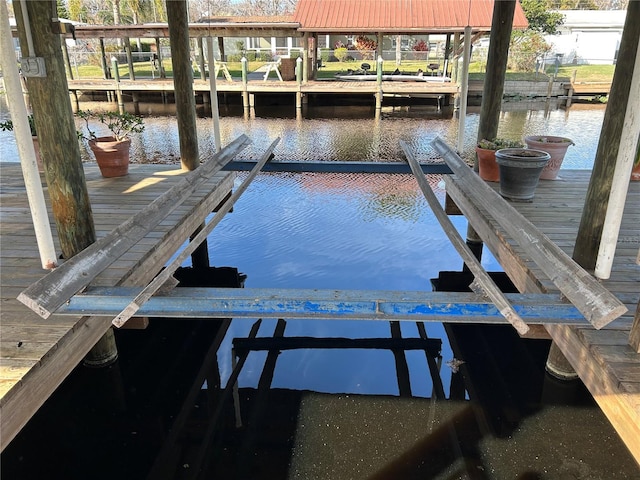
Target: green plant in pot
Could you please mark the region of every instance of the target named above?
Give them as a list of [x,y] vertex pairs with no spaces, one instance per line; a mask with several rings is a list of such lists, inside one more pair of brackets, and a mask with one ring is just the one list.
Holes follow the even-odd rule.
[[483,139],[476,146],[476,152],[478,160],[479,174],[481,178],[487,181],[497,182],[500,178],[498,165],[496,161],[495,152],[498,150],[506,148],[520,148],[524,146],[521,142],[517,141],[499,138],[491,140]]
[[531,136],[526,136],[524,140],[528,148],[544,151],[550,154],[551,158],[549,162],[544,168],[540,177],[542,180],[554,180],[556,179],[566,153],[569,147],[576,144],[570,139],[565,137],[545,135],[533,135]]
[[[86,138],[90,147],[93,152],[103,177],[115,177],[127,175],[129,165],[130,133],[140,133],[144,130],[143,119],[139,116],[134,115],[127,112],[122,113],[116,112],[94,112],[88,111],[78,111],[77,115],[85,121],[87,136],[81,134],[82,138]],[[95,121],[108,129],[112,135],[98,136],[91,126],[91,121]]]
[[[37,165],[40,172],[44,171],[44,168],[40,154],[39,142],[38,139],[35,125],[35,121],[33,115],[29,113],[28,117],[28,121],[31,133]],[[13,123],[11,119],[4,122],[0,122],[0,130],[5,131],[13,131],[14,127]]]

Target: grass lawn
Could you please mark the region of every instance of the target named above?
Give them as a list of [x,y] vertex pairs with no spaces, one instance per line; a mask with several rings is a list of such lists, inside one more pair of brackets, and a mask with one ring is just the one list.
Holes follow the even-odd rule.
[[[557,77],[567,82],[576,70],[576,82],[608,82],[612,81],[615,65],[567,65],[559,68]],[[383,69],[384,73],[391,73],[397,68],[404,74],[416,74],[420,68],[428,75],[429,71],[426,65],[437,62],[433,60],[425,61],[403,61],[400,66],[396,66],[395,61],[383,61]],[[333,78],[337,73],[346,73],[349,69],[358,70],[362,62],[357,61],[349,62],[323,62],[323,66],[318,71],[318,79],[325,79]],[[528,72],[517,72],[507,71],[506,80],[548,81],[555,67],[548,67],[547,74]],[[99,66],[85,65],[74,68],[74,78],[78,72],[80,78],[102,78],[102,71]],[[483,63],[475,62],[470,65],[469,80],[483,80],[486,74],[484,70],[487,65]],[[135,76],[142,78],[152,78],[151,62],[136,62],[134,64]],[[241,62],[228,62],[227,65],[233,78],[241,78]],[[129,79],[128,65],[120,63],[119,67],[120,79]],[[266,63],[259,61],[248,62],[248,72],[254,71]],[[172,66],[170,60],[164,60],[163,63],[167,77],[172,77]],[[372,60],[366,61],[372,66],[371,73],[375,73],[376,62]],[[200,78],[200,73],[195,71],[194,75],[196,79]]]

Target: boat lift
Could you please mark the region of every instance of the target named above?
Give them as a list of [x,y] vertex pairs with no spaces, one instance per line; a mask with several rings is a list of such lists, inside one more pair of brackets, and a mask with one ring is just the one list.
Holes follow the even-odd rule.
[[497,205],[504,221],[522,231],[523,247],[543,269],[553,268],[552,279],[562,294],[503,294],[470,251],[453,226],[434,195],[419,164],[406,144],[402,145],[409,164],[427,201],[452,242],[476,278],[471,286],[473,293],[405,291],[381,291],[183,288],[174,291],[176,283],[173,274],[181,264],[207,237],[272,157],[278,140],[272,143],[237,190],[229,197],[203,229],[149,285],[136,288],[117,288],[91,287],[91,280],[120,257],[182,201],[205,179],[224,168],[249,141],[243,134],[201,167],[192,172],[179,184],[112,232],[30,286],[19,295],[18,300],[46,319],[52,314],[106,316],[114,318],[112,324],[119,328],[132,316],[224,318],[230,317],[335,319],[350,320],[421,321],[487,323],[511,323],[521,335],[529,330],[528,324],[560,324],[579,325],[588,322],[600,329],[627,311],[623,304],[550,241],[471,171],[457,155],[440,139],[434,140],[433,145],[456,175],[463,177],[486,198],[485,203],[490,206]]

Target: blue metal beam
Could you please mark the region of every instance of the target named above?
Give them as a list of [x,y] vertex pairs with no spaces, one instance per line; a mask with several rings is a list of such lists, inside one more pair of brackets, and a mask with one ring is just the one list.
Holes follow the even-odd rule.
[[[140,308],[137,315],[161,317],[210,318],[279,318],[310,319],[431,321],[469,323],[507,323],[496,307],[489,301],[473,293],[414,291],[269,289],[199,288],[186,288],[177,288],[166,294],[154,296]],[[586,325],[585,319],[573,305],[561,301],[557,295],[541,294],[505,294],[520,316],[528,323],[543,324]],[[134,299],[141,289],[125,287],[105,288],[101,287],[91,289],[70,299],[68,303],[57,310],[56,314],[115,316]]]

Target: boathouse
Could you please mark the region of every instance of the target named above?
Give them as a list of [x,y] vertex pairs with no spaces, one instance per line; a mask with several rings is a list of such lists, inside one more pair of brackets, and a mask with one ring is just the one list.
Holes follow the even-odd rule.
[[[474,293],[413,294],[406,292],[252,290],[224,288],[175,292],[173,274],[186,257],[196,253],[201,243],[272,157],[277,140],[261,156],[241,185],[233,191],[233,175],[222,170],[248,142],[249,131],[212,155],[199,155],[192,121],[195,117],[193,75],[187,49],[191,28],[186,21],[186,1],[166,2],[172,19],[165,29],[172,42],[177,113],[182,168],[133,165],[129,176],[104,180],[95,167],[80,162],[57,23],[48,14],[55,2],[27,2],[15,5],[24,54],[35,62],[28,83],[44,158],[44,197],[29,135],[20,82],[7,81],[22,165],[1,165],[2,224],[2,307],[0,364],[2,449],[6,447],[77,364],[88,354],[99,363],[114,360],[113,327],[145,326],[147,316],[222,318],[249,316],[269,318],[376,319],[388,321],[431,321],[510,324],[522,335],[536,335],[553,339],[551,365],[559,376],[579,375],[636,460],[640,462],[640,265],[638,206],[640,202],[640,182],[630,182],[631,167],[639,150],[640,126],[637,100],[640,96],[640,23],[632,21],[640,15],[640,2],[630,2],[617,66],[593,172],[568,172],[563,183],[548,183],[532,203],[509,204],[462,162],[453,148],[436,139],[432,144],[452,174],[446,177],[448,194],[471,225],[466,239],[461,239],[438,203],[411,149],[403,145],[407,162],[432,210],[475,278]],[[511,26],[521,8],[516,1],[470,1],[480,9],[492,34],[488,67],[493,79],[485,84],[479,133],[495,137]],[[483,244],[490,248],[520,293],[504,294],[494,283],[473,254]],[[285,26],[283,34],[294,28],[307,39],[326,28],[308,5],[345,5],[350,3],[301,1],[298,14],[309,23]],[[416,12],[393,25],[356,23],[363,32],[408,33]],[[444,16],[452,2],[415,0],[409,6],[429,6],[433,19]],[[455,21],[464,25],[466,55],[472,35],[470,10]],[[3,29],[2,50],[11,43],[5,3],[0,8]],[[209,39],[225,33],[205,24],[192,30]],[[389,0],[364,3],[394,12],[404,12]],[[115,32],[105,26],[100,35],[135,36],[129,28]],[[3,57],[3,72],[19,78],[12,62]],[[163,35],[164,30],[143,26],[153,38]],[[46,232],[50,219],[54,224],[53,236]],[[264,24],[249,27],[261,30],[271,28]],[[363,18],[354,10],[351,22]],[[283,348],[283,342],[275,341],[273,349]],[[307,47],[304,58],[313,58]]]

